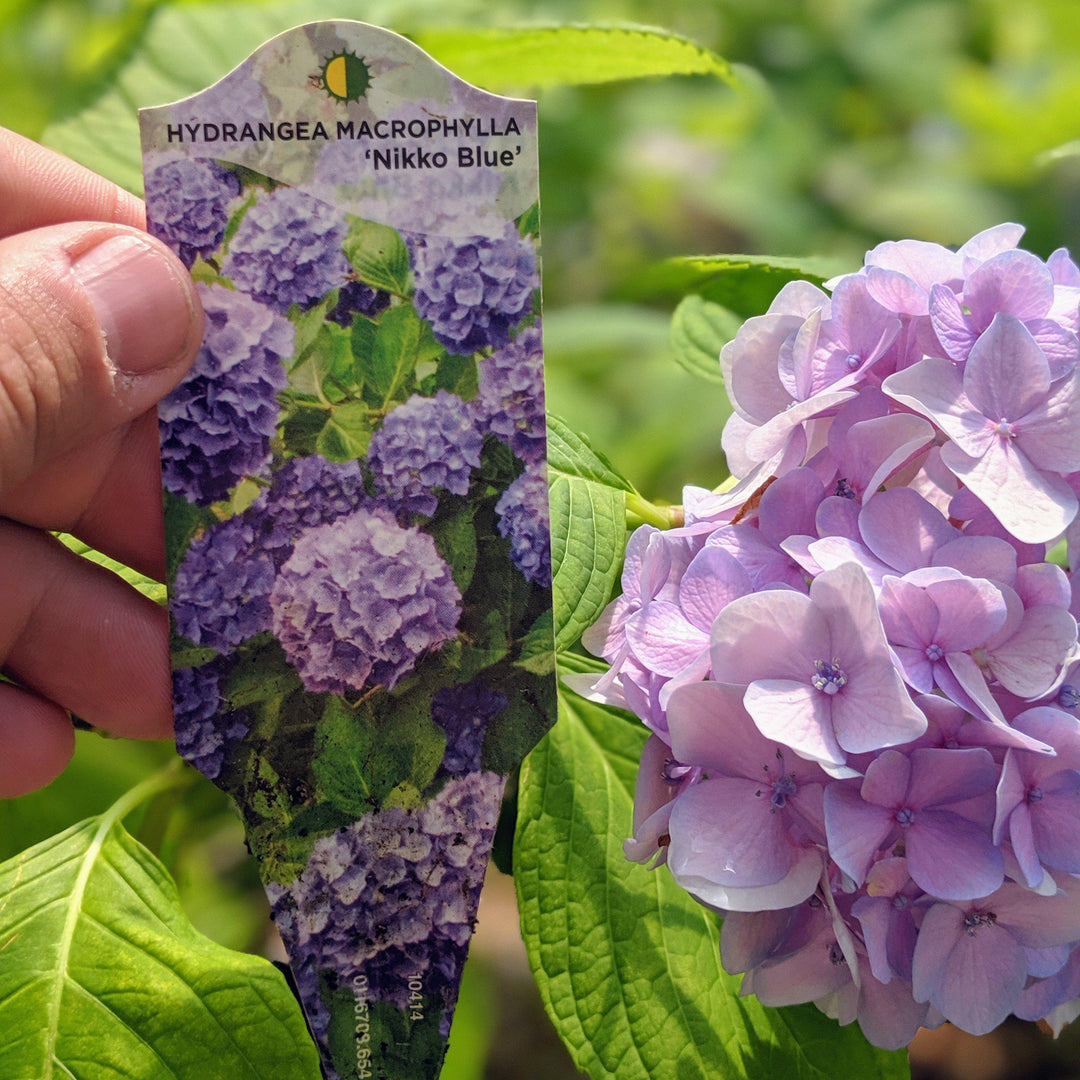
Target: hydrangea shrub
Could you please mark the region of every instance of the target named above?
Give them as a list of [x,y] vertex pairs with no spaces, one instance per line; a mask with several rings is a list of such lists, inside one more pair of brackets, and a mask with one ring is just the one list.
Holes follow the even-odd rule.
[[882,244],[868,253],[863,268],[819,287],[803,280],[787,283],[765,313],[747,320],[719,356],[734,411],[721,436],[733,479],[715,491],[686,488],[676,527],[641,526],[627,543],[621,592],[583,637],[586,647],[610,665],[605,675],[570,677],[578,691],[636,714],[649,730],[638,777],[628,858],[667,872],[698,901],[724,915],[720,956],[727,971],[743,975],[741,992],[773,1006],[810,1002],[883,1048],[904,1047],[920,1027],[950,1022],[975,1035],[989,1032],[1011,1014],[1060,1026],[1080,1013],[1080,796],[1076,597],[1073,581],[1080,465],[1077,267],[1062,249],[1045,262],[1017,247],[1023,229],[1002,224],[954,250],[914,240]]

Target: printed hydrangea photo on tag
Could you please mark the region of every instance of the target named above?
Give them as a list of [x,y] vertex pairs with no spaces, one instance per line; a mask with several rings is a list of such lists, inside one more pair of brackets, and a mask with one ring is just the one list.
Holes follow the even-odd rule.
[[190,266],[207,316],[202,350],[189,375],[159,409],[171,609],[176,743],[182,755],[237,800],[328,1078],[436,1076],[441,1063],[507,776],[555,719],[534,103],[497,97],[463,83],[401,36],[356,22],[326,22],[297,27],[271,40],[216,85],[190,99],[141,112],[148,226]]

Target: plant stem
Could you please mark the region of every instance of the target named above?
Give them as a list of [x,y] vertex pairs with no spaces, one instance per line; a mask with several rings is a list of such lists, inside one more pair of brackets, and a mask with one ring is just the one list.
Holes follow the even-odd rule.
[[661,529],[668,529],[675,526],[680,508],[674,507],[659,507],[645,499],[636,492],[626,492],[626,518],[628,527],[635,527],[641,524],[649,524]]
[[121,796],[103,815],[110,823],[121,820],[138,806],[159,794],[172,788],[189,784],[190,778],[185,774],[183,760],[178,756]]

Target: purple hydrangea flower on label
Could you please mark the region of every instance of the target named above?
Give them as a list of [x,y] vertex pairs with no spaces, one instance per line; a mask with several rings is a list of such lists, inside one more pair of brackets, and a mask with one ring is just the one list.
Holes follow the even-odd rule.
[[359,461],[331,462],[317,454],[291,459],[273,475],[270,487],[263,491],[243,515],[254,532],[254,545],[272,560],[276,572],[291,553],[294,542],[302,530],[329,523],[353,512],[369,502],[365,490],[363,472]]
[[275,569],[269,554],[257,547],[253,527],[243,514],[214,525],[191,543],[177,572],[170,607],[179,632],[196,644],[210,647],[228,655],[243,641],[270,628],[270,595]]
[[496,504],[499,534],[511,541],[511,561],[527,580],[547,587],[551,581],[551,555],[550,526],[546,466],[543,462],[530,466],[506,488]]
[[296,189],[281,187],[262,194],[246,213],[229,245],[221,270],[242,291],[284,313],[293,303],[306,308],[333,289],[345,285],[352,268],[341,250],[347,231],[347,224],[343,214],[330,205]]
[[479,236],[462,240],[434,237],[414,238],[411,247],[415,280],[415,306],[420,315],[431,323],[436,340],[451,352],[468,355],[485,348],[500,348],[509,342],[512,329],[532,310],[532,296],[539,283],[537,256],[532,239],[519,234],[512,223],[507,223],[503,236],[495,238]]
[[468,493],[472,470],[479,466],[483,437],[471,411],[459,396],[440,388],[433,397],[416,394],[392,410],[372,437],[368,452],[367,464],[374,477],[376,490],[394,501],[402,512],[413,512],[429,516],[435,513],[438,503],[438,494],[443,491],[462,496]]
[[244,712],[230,710],[222,696],[221,685],[232,666],[231,661],[220,659],[199,667],[180,669],[173,671],[174,726],[176,747],[179,754],[212,781],[218,777],[226,760],[249,730]]
[[459,776],[480,770],[482,746],[487,725],[509,704],[506,695],[500,691],[489,689],[480,678],[468,684],[441,688],[432,696],[431,717],[447,735],[447,742],[441,770],[450,775]]
[[325,972],[350,989],[356,976],[365,977],[367,1000],[386,1001],[404,1010],[410,1003],[410,981],[419,975],[425,997],[441,1001],[450,1020],[498,816],[505,779],[493,773],[473,772],[449,781],[427,804],[411,811],[396,807],[376,811],[316,842],[304,872],[287,887],[273,882],[267,886],[273,914],[293,962],[293,970],[311,1026],[320,1037],[326,1033],[330,1017],[319,991],[320,973]]
[[190,269],[197,257],[208,258],[221,244],[227,226],[230,203],[240,192],[240,184],[236,174],[221,167],[214,162],[195,159],[178,159],[161,165],[151,171],[146,178],[146,198],[153,206],[153,214],[148,223],[148,230],[171,247]]
[[893,665],[870,582],[857,564],[847,564],[816,576],[808,597],[796,592],[772,590],[735,599],[719,613],[712,631],[712,662],[714,679],[746,686],[745,705],[763,734],[831,770],[843,771],[847,753],[862,753],[910,741],[924,732],[927,721],[910,698]]
[[266,474],[270,461],[270,444],[279,415],[278,392],[288,384],[283,362],[293,352],[294,332],[291,323],[246,295],[219,285],[197,285],[207,321],[202,349],[186,379],[161,402],[158,408],[163,480],[166,490],[200,506],[224,499],[241,478]]
[[402,527],[386,510],[362,509],[349,516],[304,532],[277,576],[270,597],[273,630],[306,687],[313,692],[349,693],[377,686],[391,688],[415,667],[421,656],[455,636],[461,612],[461,594],[432,539],[418,529]]
[[543,460],[546,452],[546,428],[541,327],[539,322],[524,330],[508,344],[479,363],[479,394],[473,403],[482,427],[496,435],[524,462],[533,463]]

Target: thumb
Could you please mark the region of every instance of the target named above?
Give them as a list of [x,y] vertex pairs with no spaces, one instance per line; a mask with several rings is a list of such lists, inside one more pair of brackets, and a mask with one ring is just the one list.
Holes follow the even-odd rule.
[[182,263],[160,242],[133,227],[73,222],[41,228],[0,239],[0,496],[31,475],[38,467],[124,424],[148,410],[180,380],[197,353],[202,333],[202,313],[194,286]]

